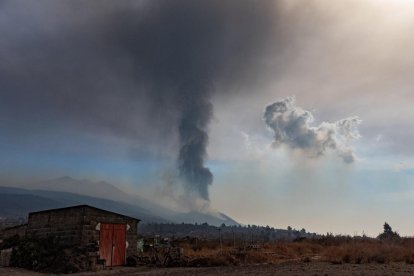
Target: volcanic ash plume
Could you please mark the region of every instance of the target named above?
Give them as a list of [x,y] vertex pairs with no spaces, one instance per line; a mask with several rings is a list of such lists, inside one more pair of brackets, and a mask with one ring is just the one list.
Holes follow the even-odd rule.
[[188,200],[209,201],[208,189],[213,180],[212,174],[205,164],[208,141],[208,127],[213,114],[212,101],[213,95],[224,96],[239,93],[239,89],[224,89],[219,87],[241,87],[257,79],[265,68],[264,58],[273,44],[277,15],[276,4],[272,1],[211,0],[207,1],[181,0],[63,1],[35,0],[29,4],[24,1],[0,1],[0,19],[6,23],[0,25],[0,36],[8,38],[0,42],[0,80],[2,97],[0,103],[1,118],[7,121],[5,131],[30,140],[31,134],[59,133],[58,128],[80,136],[87,132],[98,137],[108,137],[117,139],[131,151],[134,158],[142,159],[148,156],[160,155],[169,157],[177,154],[177,168],[174,189],[182,191]]
[[264,120],[267,126],[274,134],[273,146],[275,147],[284,145],[292,149],[297,149],[303,151],[308,157],[317,157],[322,155],[329,149],[334,150],[342,158],[345,163],[352,163],[355,159],[355,154],[350,146],[350,142],[360,137],[356,126],[362,122],[358,117],[349,117],[333,123],[324,122],[314,127],[310,124],[315,120],[310,112],[302,109],[296,106],[294,97],[289,97],[269,105],[265,109]]
[[179,127],[180,146],[179,157],[179,175],[181,180],[191,195],[192,194],[196,194],[205,200],[209,200],[208,186],[212,184],[213,176],[209,169],[204,166],[204,161],[206,154],[206,149],[208,141],[208,134],[206,129],[211,118],[212,112],[212,105],[206,101],[203,101],[187,106],[183,112]]

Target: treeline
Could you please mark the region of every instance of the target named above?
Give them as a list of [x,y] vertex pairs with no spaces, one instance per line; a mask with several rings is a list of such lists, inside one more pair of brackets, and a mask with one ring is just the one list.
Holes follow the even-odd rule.
[[297,230],[290,227],[286,229],[277,229],[268,226],[246,225],[248,226],[234,225],[228,226],[223,224],[219,227],[207,224],[208,223],[198,224],[193,224],[183,223],[179,224],[169,223],[148,223],[139,225],[139,234],[145,237],[154,236],[158,235],[162,237],[175,237],[179,238],[186,237],[194,237],[206,239],[216,239],[220,238],[228,240],[234,239],[255,242],[267,242],[275,240],[293,240],[303,238],[313,238],[319,236],[315,233],[308,233],[305,229]]

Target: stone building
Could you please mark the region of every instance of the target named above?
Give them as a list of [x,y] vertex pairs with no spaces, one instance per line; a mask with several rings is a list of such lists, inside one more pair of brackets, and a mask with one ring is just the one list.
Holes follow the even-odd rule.
[[20,224],[22,225],[11,226],[13,227],[8,227],[4,229],[3,228],[0,235],[1,237],[1,239],[5,239],[10,238],[14,236],[23,237],[26,235],[27,225],[28,224]]
[[97,251],[96,253],[99,258],[105,260],[105,266],[111,266],[124,265],[127,257],[137,253],[137,227],[140,220],[127,216],[86,205],[79,205],[70,207],[33,212],[29,214],[26,232],[26,235],[41,238],[51,237],[58,243],[69,246],[83,246],[96,245]]

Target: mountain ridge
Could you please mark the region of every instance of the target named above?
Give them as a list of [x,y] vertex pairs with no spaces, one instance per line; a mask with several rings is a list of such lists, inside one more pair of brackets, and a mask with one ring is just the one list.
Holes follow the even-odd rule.
[[[80,180],[67,176],[61,177],[37,182],[31,185],[27,182],[24,186],[17,187],[3,186],[0,184],[0,216],[14,215],[19,214],[24,218],[28,212],[39,211],[40,206],[46,209],[65,207],[72,205],[85,204],[139,218],[145,223],[155,222],[188,223],[206,223],[218,226],[222,224],[231,225],[238,225],[239,223],[223,213],[211,214],[194,211],[186,212],[188,213],[174,211],[133,194],[128,194],[117,187],[105,181],[94,182],[84,179]],[[23,208],[20,203],[23,194],[27,203]],[[8,197],[5,201],[1,199]],[[7,214],[4,210],[9,210]]]

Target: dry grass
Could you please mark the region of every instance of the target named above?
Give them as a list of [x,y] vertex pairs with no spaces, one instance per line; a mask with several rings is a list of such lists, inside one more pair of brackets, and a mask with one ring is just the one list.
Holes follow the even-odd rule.
[[353,263],[357,264],[364,263],[381,263],[381,264],[393,262],[405,262],[409,264],[414,264],[414,241],[411,239],[403,239],[395,241],[379,241],[375,240],[357,241],[353,241],[338,245],[326,247],[322,253],[324,260],[339,264],[344,263]]
[[275,264],[288,261],[310,262],[317,261],[326,261],[334,264],[351,263],[357,264],[368,263],[377,263],[404,262],[408,264],[414,264],[414,239],[409,238],[405,238],[389,241],[381,241],[374,239],[364,238],[354,239],[347,237],[328,237],[326,238],[311,240],[304,240],[296,242],[284,241],[260,244],[258,249],[245,246],[235,247],[224,242],[221,248],[219,241],[199,241],[195,244],[192,242],[186,242],[180,243],[180,247],[183,247],[185,256],[190,260],[190,265],[201,266],[233,265],[246,264]]

